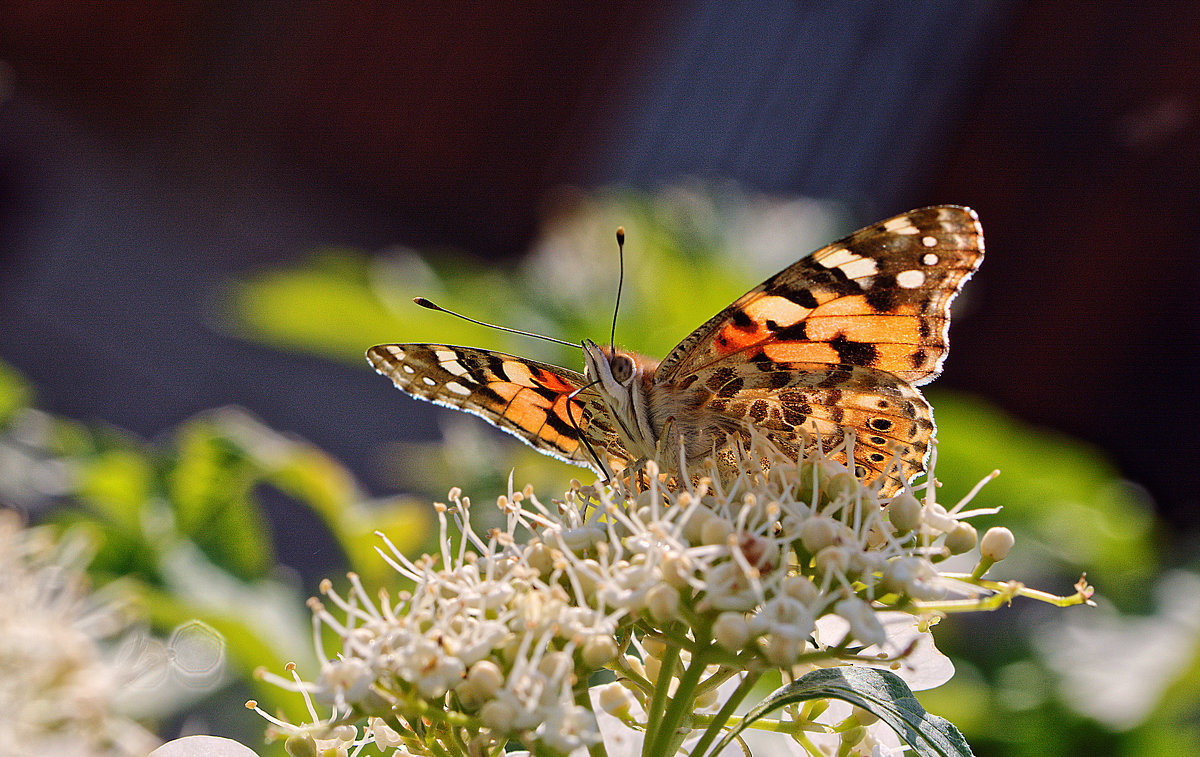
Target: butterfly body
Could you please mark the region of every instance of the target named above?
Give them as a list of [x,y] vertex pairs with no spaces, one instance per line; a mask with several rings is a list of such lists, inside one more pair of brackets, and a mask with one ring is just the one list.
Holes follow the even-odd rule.
[[935,430],[931,409],[917,387],[937,376],[947,351],[951,301],[983,259],[983,236],[975,212],[956,205],[918,209],[863,229],[804,258],[751,290],[690,334],[660,362],[584,341],[585,374],[506,354],[461,347],[413,344],[379,345],[367,351],[368,362],[411,395],[476,414],[546,453],[607,476],[647,459],[656,459],[665,470],[675,470],[730,447],[752,423],[792,457],[815,442],[835,446],[846,429],[855,431],[854,465],[860,474],[883,479],[883,492],[893,491],[922,469]]

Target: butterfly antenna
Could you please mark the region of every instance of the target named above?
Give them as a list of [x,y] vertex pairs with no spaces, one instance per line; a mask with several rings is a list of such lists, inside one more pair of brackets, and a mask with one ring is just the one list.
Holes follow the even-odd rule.
[[595,462],[602,473],[605,481],[609,480],[608,467],[601,460],[587,437],[583,432],[571,411],[573,404],[571,401],[583,391],[600,383],[598,379],[589,383],[575,390],[567,395],[567,402],[566,407],[568,420],[575,429],[579,439],[583,444]]
[[475,324],[498,330],[543,340],[576,348],[581,348],[580,344],[574,343],[543,335],[488,323],[471,318],[442,307],[422,297],[415,297],[412,302],[425,308],[446,313]]
[[618,245],[619,265],[619,275],[618,286],[610,337],[610,349],[615,354],[615,329],[623,285],[624,266],[623,253],[623,247],[625,239],[625,231],[623,226],[619,226],[616,231],[616,236]]

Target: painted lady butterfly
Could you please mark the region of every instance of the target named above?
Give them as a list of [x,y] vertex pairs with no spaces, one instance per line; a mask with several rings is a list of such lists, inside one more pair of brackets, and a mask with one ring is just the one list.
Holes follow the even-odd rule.
[[[820,440],[830,449],[842,441],[843,430],[855,431],[854,459],[859,476],[887,478],[880,484],[887,495],[923,470],[935,429],[931,408],[917,388],[937,377],[947,353],[951,302],[983,259],[983,236],[975,211],[961,206],[936,206],[914,210],[858,231],[803,258],[745,294],[686,337],[661,363],[584,340],[585,374],[488,350],[432,344],[394,344],[371,347],[366,357],[376,370],[413,396],[478,415],[544,453],[608,476],[652,457],[668,472],[722,450],[727,453],[750,422],[792,457]],[[888,465],[895,454],[900,470]]]

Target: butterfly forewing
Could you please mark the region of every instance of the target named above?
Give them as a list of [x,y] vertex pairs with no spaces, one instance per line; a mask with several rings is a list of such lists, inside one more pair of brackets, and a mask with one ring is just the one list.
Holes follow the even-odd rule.
[[617,437],[607,422],[604,402],[593,388],[584,388],[584,376],[574,371],[502,353],[464,347],[430,344],[386,344],[369,348],[367,358],[377,372],[390,378],[400,389],[416,397],[478,415],[540,451],[573,464],[595,466],[595,462],[580,439],[581,430],[598,454],[606,454],[610,467],[624,457],[607,452]]
[[659,366],[655,381],[666,382],[728,362],[763,359],[776,363],[816,363],[857,365],[886,371],[916,386],[935,378],[946,355],[950,302],[983,258],[982,234],[975,212],[960,206],[938,206],[915,210],[861,230],[798,261],[737,300],[680,343]]

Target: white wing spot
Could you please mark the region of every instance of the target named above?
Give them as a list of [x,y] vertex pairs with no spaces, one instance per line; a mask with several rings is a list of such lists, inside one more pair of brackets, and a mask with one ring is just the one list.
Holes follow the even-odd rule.
[[922,240],[922,244],[927,247],[935,247],[937,244],[937,239],[932,236],[924,236]]
[[470,389],[457,382],[452,381],[445,384],[445,388],[451,392],[464,396],[469,396],[471,392]]
[[[861,257],[856,260],[845,264],[841,266],[842,271],[846,274],[848,278],[856,280],[863,279],[867,279],[876,275],[879,271],[876,261],[872,258],[866,257]],[[860,281],[860,286],[864,287],[869,286],[870,281]]]
[[404,372],[410,374],[415,374],[415,369],[411,366],[407,364],[402,364],[401,367]]
[[777,327],[786,327],[794,324],[807,316],[812,310],[803,307],[784,297],[778,296],[765,296],[745,305],[745,314],[756,323],[765,323],[769,320],[774,321]]
[[934,266],[939,262],[939,258],[936,254],[932,253],[926,253],[922,259],[922,264],[929,266]]
[[895,234],[915,234],[919,233],[919,229],[911,223],[911,219],[907,216],[901,216],[884,222],[883,227],[885,230]]
[[470,371],[461,363],[459,356],[454,352],[446,350],[438,350],[435,354],[442,367],[448,372],[456,376],[461,376],[466,374]]
[[903,288],[910,289],[918,288],[924,284],[926,277],[923,272],[916,270],[907,270],[896,274],[896,281],[899,286]]
[[386,345],[383,349],[393,356],[397,358],[403,358],[405,354],[403,350],[399,346],[395,345]]
[[532,377],[528,367],[518,361],[509,360],[502,363],[502,371],[504,375],[509,381],[522,386],[529,386],[532,382]]
[[432,387],[437,385],[437,381],[429,377],[422,377],[422,382],[428,386]]
[[876,275],[879,271],[876,262],[873,258],[857,255],[843,248],[832,251],[817,261],[826,268],[841,268],[848,278],[857,279]]

